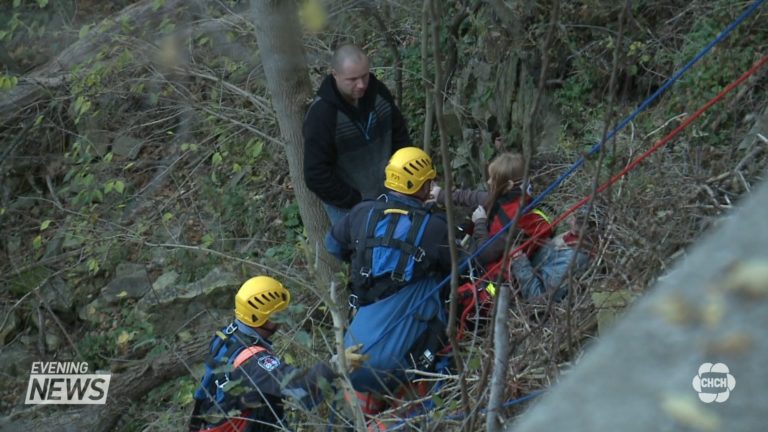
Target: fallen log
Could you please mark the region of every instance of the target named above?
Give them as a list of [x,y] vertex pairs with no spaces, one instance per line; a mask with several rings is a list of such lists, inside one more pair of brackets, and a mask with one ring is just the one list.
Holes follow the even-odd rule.
[[186,3],[181,0],[168,0],[158,9],[156,0],[143,0],[125,8],[118,13],[96,25],[83,37],[68,47],[52,60],[21,78],[15,87],[4,93],[0,101],[0,126],[13,119],[14,113],[28,108],[68,82],[71,70],[77,65],[95,56],[104,45],[110,42],[111,38],[122,31],[123,26],[143,26],[148,29],[155,28],[170,14],[182,10]]

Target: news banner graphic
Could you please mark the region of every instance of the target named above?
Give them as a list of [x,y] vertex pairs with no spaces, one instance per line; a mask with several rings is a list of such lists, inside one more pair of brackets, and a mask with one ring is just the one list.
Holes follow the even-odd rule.
[[88,374],[88,362],[32,362],[29,381],[26,394],[25,404],[98,405],[102,405],[106,403],[111,374],[107,373]]

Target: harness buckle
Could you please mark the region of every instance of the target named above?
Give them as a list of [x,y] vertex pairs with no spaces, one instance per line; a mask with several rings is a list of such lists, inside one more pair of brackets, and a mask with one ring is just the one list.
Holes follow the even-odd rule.
[[228,326],[224,331],[226,335],[232,335],[237,329],[237,327],[235,323],[233,322],[228,325]]
[[350,294],[348,298],[348,304],[351,308],[356,309],[359,307],[359,298],[358,296],[354,294]]
[[405,281],[404,277],[406,276],[402,273],[395,271],[393,271],[390,276],[392,280],[398,283],[401,283]]
[[225,386],[230,382],[229,375],[230,374],[225,374],[224,376],[224,380],[221,384],[219,381],[221,381],[218,379],[214,381],[215,384],[217,388],[221,389],[223,391]]
[[422,261],[426,254],[423,248],[421,247],[417,247],[415,254],[413,254],[413,258],[415,262],[422,262]]
[[366,267],[362,267],[360,270],[360,275],[366,278],[369,278],[371,274],[371,269]]

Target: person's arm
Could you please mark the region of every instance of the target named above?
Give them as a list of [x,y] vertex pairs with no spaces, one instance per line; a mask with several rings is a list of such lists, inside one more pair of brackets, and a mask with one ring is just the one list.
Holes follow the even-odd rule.
[[304,174],[306,186],[324,202],[342,208],[350,208],[362,199],[361,193],[336,175],[336,159],[335,138],[333,128],[336,122],[336,110],[329,107],[321,100],[317,100],[310,107],[306,115],[303,126],[304,146]]
[[407,122],[398,107],[394,100],[394,98],[388,88],[382,83],[382,82],[378,81],[376,83],[378,92],[391,104],[392,128],[392,153],[393,153],[402,148],[411,146],[411,140],[408,129]]
[[[471,208],[482,205],[486,202],[488,195],[487,191],[458,189],[453,192],[452,197],[452,202],[459,206]],[[447,196],[445,191],[441,187],[434,184],[430,192],[430,198],[441,206],[444,206]]]
[[[526,255],[522,255],[512,260],[512,271],[521,286],[524,299],[557,291],[553,298],[558,301],[564,297],[569,288],[568,283],[571,277],[578,277],[589,265],[589,255],[574,248],[555,249],[549,242],[543,246],[536,254],[542,254],[541,259],[537,256],[539,263],[534,269]],[[572,266],[571,259],[576,259]],[[571,274],[568,274],[569,269]]]
[[400,111],[396,104],[392,103],[392,149],[393,153],[402,148],[411,146],[412,144],[406,120]]
[[521,254],[512,260],[512,271],[521,289],[523,298],[529,298],[539,296],[545,292],[545,286],[541,279],[533,268],[529,258],[526,254]]
[[321,384],[324,382],[329,383],[338,376],[327,362],[320,362],[306,370],[302,370],[294,369],[291,378],[282,390],[283,396],[299,401],[304,407],[311,408],[323,399]]
[[268,353],[261,353],[250,359],[238,369],[239,373],[232,377],[242,379],[241,384],[249,389],[241,397],[241,402],[246,405],[253,405],[285,398],[295,399],[307,407],[311,407],[321,399],[321,384],[323,380],[329,382],[338,376],[327,363],[321,362],[307,369],[300,369],[284,363],[272,354]]
[[[439,240],[437,240],[438,249],[438,267],[441,274],[449,275],[451,271],[451,258],[449,242],[447,221],[441,216],[433,216],[436,220],[434,221],[436,225],[435,232],[439,233]],[[462,255],[457,256],[458,262],[461,262]],[[462,252],[457,250],[458,254]]]
[[350,213],[347,213],[336,223],[326,235],[325,240],[325,248],[330,254],[343,261],[350,261],[352,250],[349,248],[352,243],[351,237],[350,218]]
[[474,229],[472,237],[475,244],[479,247],[484,244],[483,248],[477,256],[478,261],[482,264],[488,264],[497,260],[502,256],[504,251],[506,238],[505,235],[500,235],[489,244],[485,245],[485,244],[491,237],[489,233],[487,219],[481,218],[474,221]]

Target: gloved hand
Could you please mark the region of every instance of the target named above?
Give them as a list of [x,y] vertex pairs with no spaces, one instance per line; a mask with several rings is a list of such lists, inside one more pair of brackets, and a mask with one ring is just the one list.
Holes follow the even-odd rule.
[[[346,362],[348,369],[348,373],[360,367],[369,357],[368,355],[360,354],[359,351],[362,348],[363,344],[358,344],[349,347],[345,349],[344,354]],[[338,362],[338,357],[335,353],[331,358],[331,362],[334,363]]]
[[478,221],[486,221],[487,219],[487,214],[483,206],[479,205],[474,211],[471,216],[471,219],[473,223],[478,224]]
[[363,344],[356,344],[358,345],[351,346],[345,349],[344,353],[346,360],[346,362],[350,370],[354,370],[362,366],[363,363],[368,360],[369,356],[364,354],[358,353],[363,346]]

